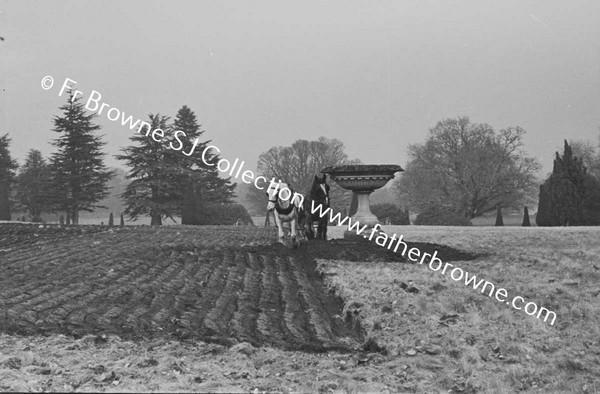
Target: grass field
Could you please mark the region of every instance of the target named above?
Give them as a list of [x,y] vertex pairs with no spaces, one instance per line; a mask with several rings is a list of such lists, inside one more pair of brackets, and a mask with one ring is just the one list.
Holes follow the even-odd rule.
[[[199,391],[422,392],[600,392],[600,262],[600,228],[519,228],[383,226],[387,233],[404,234],[409,241],[441,244],[481,255],[473,261],[453,261],[454,265],[507,289],[509,296],[518,295],[556,312],[557,318],[553,326],[506,305],[420,265],[397,262],[368,262],[317,259],[318,267],[324,274],[324,283],[345,300],[344,315],[358,316],[369,340],[384,347],[384,351],[363,351],[311,353],[241,343],[231,346],[192,339],[182,340],[160,337],[127,341],[109,333],[87,334],[77,339],[57,334],[24,336],[0,334],[0,391]],[[231,238],[219,241],[226,250],[231,243],[252,241],[232,234]],[[90,241],[91,253],[111,249],[111,242],[95,245]],[[342,236],[342,228],[329,228],[330,236]],[[30,252],[31,245],[20,245],[17,238],[14,246]]]
[[[505,226],[521,226],[523,218],[522,214],[503,214],[503,221]],[[473,226],[494,226],[496,218],[495,214],[472,219]],[[85,225],[95,225],[108,224],[108,217],[91,217],[83,216],[80,220],[80,224]],[[125,217],[125,225],[150,225],[150,217],[140,217],[137,221],[132,221]],[[256,226],[263,226],[265,221],[265,216],[252,216],[251,218]],[[170,219],[165,219],[163,223],[165,225],[172,225],[176,224]],[[536,226],[535,219],[532,215],[530,219],[532,226]],[[180,224],[181,220],[180,217],[175,217],[176,222]],[[120,219],[119,217],[115,217],[115,224],[118,224]],[[271,216],[270,220],[272,225],[274,225],[274,218]],[[59,223],[57,221],[48,223]]]

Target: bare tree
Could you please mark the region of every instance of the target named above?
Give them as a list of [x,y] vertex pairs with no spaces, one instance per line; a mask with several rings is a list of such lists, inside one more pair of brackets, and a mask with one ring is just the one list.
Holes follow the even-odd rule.
[[528,157],[521,149],[524,130],[519,127],[512,127],[495,132],[489,124],[472,124],[466,116],[456,119],[445,119],[432,128],[426,143],[409,145],[409,161],[403,174],[395,185],[401,199],[409,203],[412,209],[418,212],[434,206],[463,214],[469,219],[480,216],[501,207],[517,207],[533,198],[536,192],[536,182],[535,173],[541,167],[536,159]]
[[[304,194],[308,193],[315,175],[320,175],[324,167],[345,164],[358,164],[360,160],[349,160],[344,150],[344,144],[339,140],[320,137],[315,141],[297,140],[290,146],[285,147],[281,146],[274,147],[259,155],[258,162],[258,172],[268,178],[273,177],[277,180],[282,180],[289,183],[298,192]],[[341,188],[333,182],[329,182],[331,188],[330,195],[332,207],[342,210],[349,207],[351,197],[351,192]]]
[[568,142],[574,155],[582,160],[583,164],[587,169],[591,175],[595,176],[600,181],[600,135],[599,137],[599,145],[595,146],[593,142],[588,140],[571,140]]

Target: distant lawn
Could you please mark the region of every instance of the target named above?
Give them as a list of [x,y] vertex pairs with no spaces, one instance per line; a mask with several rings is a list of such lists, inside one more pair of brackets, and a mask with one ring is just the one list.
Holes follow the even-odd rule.
[[[495,226],[496,216],[494,213],[493,215],[488,215],[472,219],[473,226]],[[522,226],[523,213],[514,215],[503,214],[503,220],[504,226]],[[535,222],[535,217],[532,215],[530,215],[530,222],[532,227],[537,226]]]

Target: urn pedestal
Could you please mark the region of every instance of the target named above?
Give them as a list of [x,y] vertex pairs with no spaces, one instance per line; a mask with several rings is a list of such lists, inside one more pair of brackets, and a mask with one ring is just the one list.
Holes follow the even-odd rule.
[[357,196],[358,204],[357,212],[351,218],[352,222],[358,221],[362,225],[366,225],[372,227],[379,223],[378,218],[370,211],[370,195],[373,191],[386,185],[389,180],[393,179],[395,173],[404,170],[398,165],[343,165],[324,168],[321,172],[327,174],[340,186],[345,189],[350,190]]

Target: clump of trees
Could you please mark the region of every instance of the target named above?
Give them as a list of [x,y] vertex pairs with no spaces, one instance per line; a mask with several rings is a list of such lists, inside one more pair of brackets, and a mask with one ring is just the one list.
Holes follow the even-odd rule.
[[414,222],[415,225],[426,225],[449,226],[469,226],[472,224],[470,220],[466,218],[463,214],[448,210],[438,206],[432,205],[418,214]]
[[390,203],[383,203],[381,204],[375,204],[370,207],[371,211],[377,218],[381,223],[385,223],[388,219],[391,225],[409,225],[410,223],[409,213],[408,209],[401,209],[398,205]]
[[409,159],[404,172],[396,184],[400,200],[408,204],[411,210],[427,214],[420,218],[448,217],[449,213],[453,213],[452,218],[460,216],[466,220],[451,220],[467,224],[472,219],[493,211],[500,207],[510,207],[515,208],[532,199],[536,189],[536,173],[540,167],[536,159],[529,157],[522,149],[522,139],[526,131],[519,127],[511,127],[496,131],[490,125],[483,123],[472,123],[467,116],[454,119],[446,119],[437,123],[429,132],[429,136],[424,143],[410,145],[408,149]]
[[[131,137],[134,145],[124,148],[118,158],[125,161],[130,169],[126,176],[129,182],[122,193],[125,203],[125,212],[133,221],[143,215],[150,215],[152,225],[160,225],[166,217],[182,216],[183,224],[234,224],[239,218],[245,223],[251,220],[245,209],[231,205],[236,185],[220,177],[216,164],[220,157],[212,152],[206,156],[208,164],[203,161],[201,153],[210,141],[201,141],[202,134],[195,115],[186,105],[178,111],[175,121],[171,124],[168,117],[150,114],[149,126]],[[68,102],[59,108],[64,112],[54,119],[54,131],[60,135],[51,143],[57,148],[47,162],[38,150],[31,150],[17,176],[17,162],[11,158],[8,148],[10,141],[7,135],[0,137],[0,220],[11,220],[10,211],[12,202],[19,211],[27,214],[30,220],[42,221],[42,213],[59,212],[62,224],[66,217],[66,224],[78,224],[81,211],[92,212],[96,209],[107,209],[102,204],[108,195],[111,180],[117,180],[118,174],[104,166],[104,143],[98,133],[101,127],[94,123],[95,114],[86,114],[84,105],[70,96]],[[175,149],[178,144],[191,144],[195,149],[196,154],[185,154]],[[159,142],[149,132],[160,128],[167,137]],[[109,223],[114,226],[114,215],[111,210]],[[125,224],[122,212],[121,225]]]
[[565,140],[563,154],[556,153],[552,173],[540,187],[538,210],[536,217],[536,223],[540,226],[565,226],[600,225],[600,180],[589,172],[582,158],[575,156],[569,143]]
[[[107,182],[113,174],[104,166],[103,142],[96,132],[101,128],[93,122],[95,114],[89,115],[85,113],[83,104],[70,96],[68,102],[59,108],[63,111],[62,116],[55,117],[53,130],[60,135],[51,143],[57,148],[47,163],[38,150],[30,150],[17,176],[16,174],[17,164],[10,156],[8,149],[10,139],[6,135],[0,139],[0,219],[11,220],[11,194],[14,198],[15,208],[27,214],[32,221],[41,221],[42,212],[62,211],[67,213],[67,223],[78,224],[80,211],[93,211],[108,193]],[[16,181],[16,187],[11,190]]]
[[[170,124],[170,118],[159,114],[149,114],[149,127],[145,126],[140,133],[130,138],[135,144],[122,149],[123,154],[116,157],[124,161],[130,169],[127,177],[130,181],[123,195],[126,203],[125,213],[134,221],[142,215],[150,215],[152,225],[162,225],[164,219],[169,218],[175,222],[174,216],[182,216],[182,224],[208,224],[210,211],[209,204],[231,204],[236,185],[231,183],[230,178],[220,178],[216,164],[221,157],[211,151],[205,157],[208,164],[203,161],[201,153],[210,141],[199,141],[204,132],[200,130],[195,113],[184,105],[178,112],[174,122]],[[195,154],[187,155],[171,147],[183,144],[195,146]],[[150,136],[158,128],[166,137],[158,141]]]

